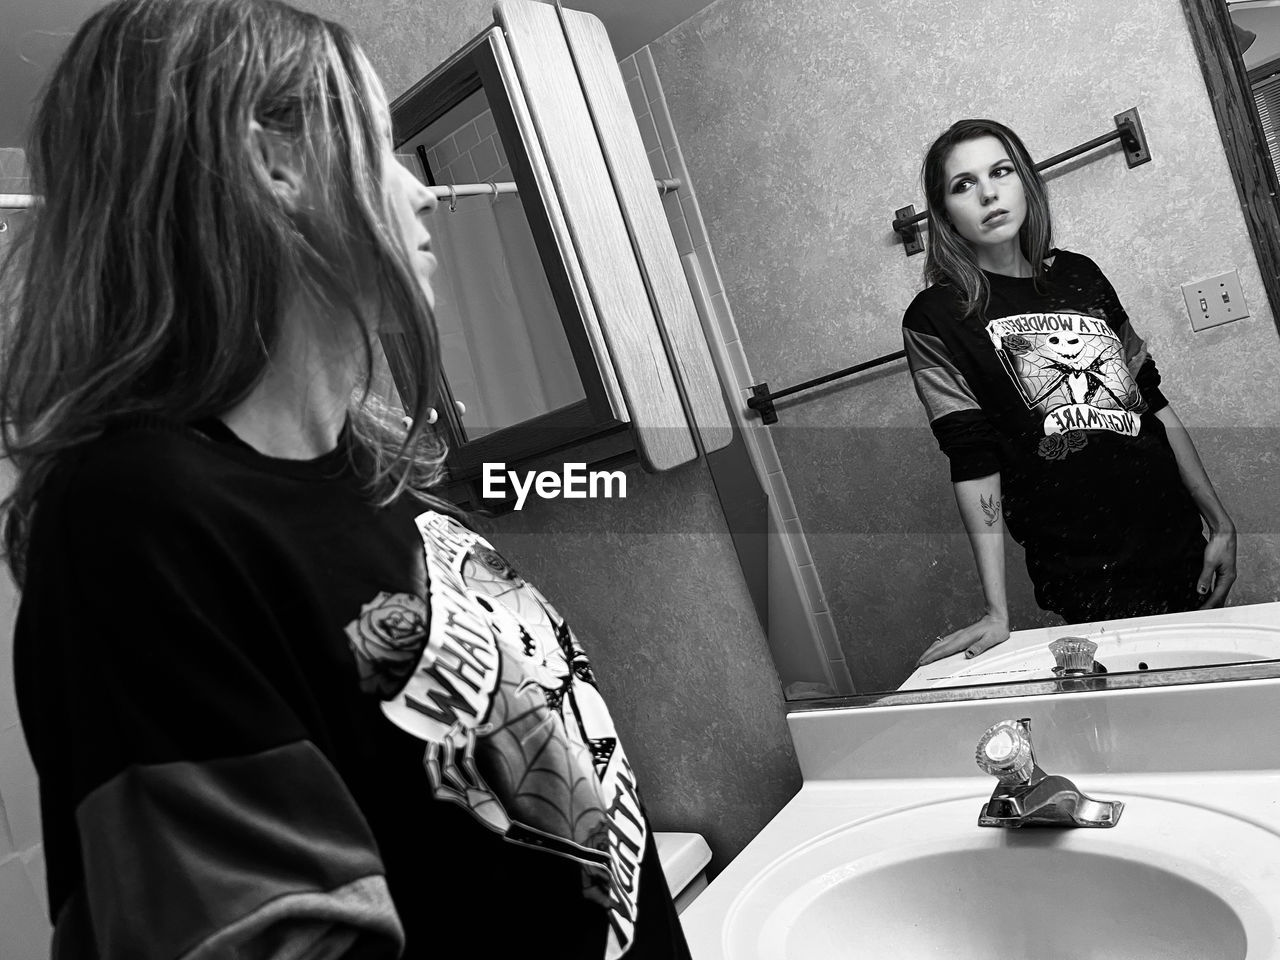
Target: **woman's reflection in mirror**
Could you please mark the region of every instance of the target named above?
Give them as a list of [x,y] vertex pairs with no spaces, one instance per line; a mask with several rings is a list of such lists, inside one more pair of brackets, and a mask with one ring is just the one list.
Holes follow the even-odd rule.
[[1072,623],[1160,614],[1223,605],[1236,575],[1236,533],[1190,438],[1162,391],[1157,366],[1102,270],[1087,256],[1053,247],[1047,188],[1019,137],[1006,126],[990,120],[961,120],[933,142],[922,166],[929,224],[925,276],[929,286],[914,298],[903,319],[904,340],[913,380],[940,448],[949,459],[956,501],[975,559],[986,606],[976,622],[935,639],[919,660],[920,665],[963,651],[971,657],[1009,638],[1011,625],[1005,578],[1004,530],[1023,546],[1038,605]]

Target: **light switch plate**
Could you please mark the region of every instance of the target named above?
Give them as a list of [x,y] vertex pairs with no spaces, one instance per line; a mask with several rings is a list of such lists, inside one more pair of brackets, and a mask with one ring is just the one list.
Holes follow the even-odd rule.
[[1237,271],[1233,271],[1181,286],[1193,330],[1199,331],[1249,316]]

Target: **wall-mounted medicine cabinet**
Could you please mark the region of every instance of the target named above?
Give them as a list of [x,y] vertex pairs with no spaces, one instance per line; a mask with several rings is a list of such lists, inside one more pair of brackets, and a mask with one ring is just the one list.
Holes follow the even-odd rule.
[[[440,265],[434,278],[443,375],[437,428],[447,431],[451,480],[474,481],[487,461],[518,464],[565,452],[564,460],[601,459],[632,451],[651,472],[671,469],[727,444],[733,436],[729,416],[616,62],[603,27],[595,17],[528,0],[504,0],[495,6],[495,23],[391,104],[397,155],[442,198],[430,227]],[[406,397],[421,386],[404,359],[401,333],[384,330],[382,338],[396,389]]]

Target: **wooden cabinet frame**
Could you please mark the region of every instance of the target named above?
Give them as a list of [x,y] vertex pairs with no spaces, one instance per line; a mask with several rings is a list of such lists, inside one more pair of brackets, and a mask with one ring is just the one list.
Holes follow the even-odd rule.
[[1277,202],[1280,190],[1253,102],[1247,73],[1235,42],[1232,22],[1225,0],[1182,0],[1191,36],[1201,67],[1262,278],[1275,324],[1280,332],[1280,207]]

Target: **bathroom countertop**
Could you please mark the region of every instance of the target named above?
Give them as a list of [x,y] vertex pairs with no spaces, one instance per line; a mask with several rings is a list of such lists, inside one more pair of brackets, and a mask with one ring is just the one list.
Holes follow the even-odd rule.
[[[1049,643],[1061,637],[1076,636],[1097,640],[1106,635],[1142,635],[1184,629],[1193,635],[1198,631],[1237,627],[1275,633],[1274,639],[1259,638],[1268,650],[1250,650],[1247,655],[1234,655],[1225,649],[1219,662],[1252,661],[1266,654],[1268,658],[1280,658],[1280,601],[1145,617],[1072,624],[1013,631],[1008,640],[969,660],[961,652],[917,668],[899,687],[900,691],[945,687],[1008,683],[1036,679],[1053,679],[1054,660],[1048,649]],[[1215,661],[1201,657],[1186,665],[1203,666]],[[1033,670],[1025,666],[1028,656],[1038,664]],[[1100,650],[1097,656],[1105,665],[1107,656]]]

